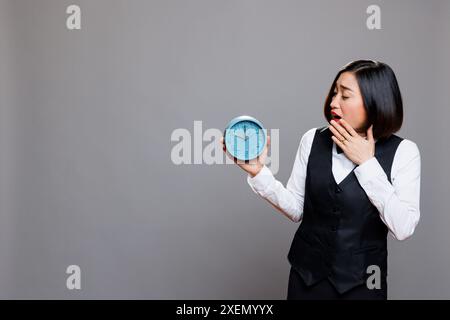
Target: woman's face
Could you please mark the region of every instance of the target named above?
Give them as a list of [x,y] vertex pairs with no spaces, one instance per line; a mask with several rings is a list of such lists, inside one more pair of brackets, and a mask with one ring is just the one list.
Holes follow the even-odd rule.
[[336,87],[334,89],[334,93],[331,104],[331,113],[332,117],[335,115],[345,119],[359,134],[365,135],[367,116],[366,111],[363,104],[363,100],[360,91],[356,78],[352,72],[343,72],[339,77],[336,83]]

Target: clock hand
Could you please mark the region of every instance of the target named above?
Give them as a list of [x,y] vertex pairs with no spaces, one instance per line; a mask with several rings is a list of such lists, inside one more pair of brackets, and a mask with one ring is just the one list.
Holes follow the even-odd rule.
[[234,135],[240,138],[241,139],[245,140],[247,138],[240,136],[242,135],[239,135],[234,132],[233,131],[233,135]]
[[253,137],[253,136],[257,134],[255,133],[257,132],[253,131],[252,132],[251,131],[249,135],[246,135],[246,139]]

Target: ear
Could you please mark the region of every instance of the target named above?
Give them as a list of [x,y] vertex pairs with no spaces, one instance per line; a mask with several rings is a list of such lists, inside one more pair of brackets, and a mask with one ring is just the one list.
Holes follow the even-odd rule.
[[373,134],[373,125],[372,125],[368,128],[367,132],[367,136],[368,140],[369,141],[373,142],[374,141]]

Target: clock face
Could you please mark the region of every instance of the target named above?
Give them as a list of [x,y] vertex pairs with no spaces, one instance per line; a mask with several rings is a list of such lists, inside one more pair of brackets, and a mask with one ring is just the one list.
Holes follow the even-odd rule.
[[253,118],[247,116],[243,116],[233,119],[230,123],[225,132],[225,142],[227,150],[232,156],[240,160],[250,160],[255,158],[261,154],[266,144],[266,133],[260,122]]

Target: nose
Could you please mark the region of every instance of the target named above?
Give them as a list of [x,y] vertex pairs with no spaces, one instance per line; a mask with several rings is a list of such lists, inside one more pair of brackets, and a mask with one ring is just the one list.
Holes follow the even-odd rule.
[[338,99],[335,98],[337,97],[333,97],[331,103],[330,102],[331,109],[335,109],[339,108],[339,105],[337,101]]

